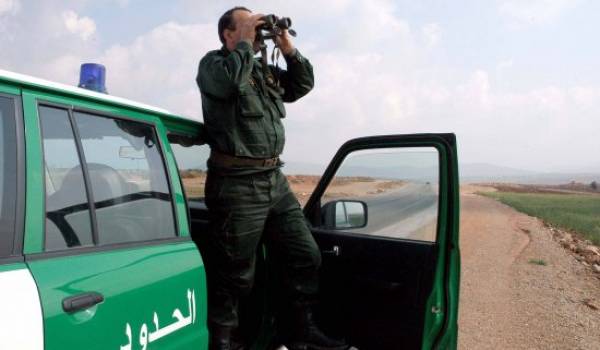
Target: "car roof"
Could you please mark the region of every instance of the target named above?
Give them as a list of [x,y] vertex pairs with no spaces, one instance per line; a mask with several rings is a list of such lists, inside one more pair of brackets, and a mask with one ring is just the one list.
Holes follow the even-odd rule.
[[163,108],[157,107],[116,96],[101,93],[86,89],[50,81],[35,77],[0,69],[0,82],[6,82],[23,86],[52,91],[70,95],[76,97],[81,97],[98,101],[149,112],[170,118],[183,119],[187,121],[201,122],[194,118],[177,115]]

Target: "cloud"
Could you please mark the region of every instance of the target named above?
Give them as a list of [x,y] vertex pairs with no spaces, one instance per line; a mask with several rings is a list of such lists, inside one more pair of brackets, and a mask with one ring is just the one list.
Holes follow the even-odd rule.
[[425,42],[425,43],[428,47],[432,47],[436,45],[439,41],[441,37],[441,27],[436,23],[431,23],[424,25],[422,28],[422,32]]
[[[7,35],[0,35],[0,46],[11,49],[4,52],[0,57],[0,67],[18,72],[72,85],[77,84],[81,62],[96,62],[105,64],[107,68],[107,88],[111,94],[163,107],[178,113],[200,118],[201,114],[200,97],[195,80],[199,60],[208,50],[220,48],[214,24],[183,24],[173,21],[160,24],[132,40],[121,44],[111,43],[103,49],[95,39],[98,35],[98,28],[93,20],[63,6],[71,6],[75,4],[58,2],[51,4],[44,2],[38,7],[34,6],[26,8],[9,23],[12,39]],[[34,22],[36,26],[27,25],[28,21]],[[27,11],[27,21],[23,20]],[[85,11],[84,7],[77,11]]]
[[524,1],[520,0],[504,0],[499,2],[499,10],[500,14],[507,18],[515,25],[528,25],[532,24],[539,25],[549,24],[555,21],[566,12],[579,4],[580,0],[528,0]]
[[395,6],[392,1],[382,0],[374,0],[370,1],[356,1],[345,12],[343,17],[352,20],[347,20],[339,32],[339,37],[338,42],[345,43],[345,48],[350,49],[361,50],[370,49],[375,46],[384,45],[404,45],[411,44],[408,39],[411,38],[411,29],[409,23],[395,15]]
[[130,2],[130,0],[115,0],[115,1],[119,7],[124,8],[128,6],[129,6]]
[[[550,169],[561,159],[561,163],[586,164],[591,151],[600,148],[595,125],[600,104],[600,87],[596,84],[540,83],[522,84],[521,57],[506,53],[494,63],[474,68],[444,59],[451,54],[440,42],[446,30],[436,22],[418,24],[399,15],[398,3],[391,1],[340,0],[323,4],[324,13],[297,1],[275,2],[267,8],[278,14],[291,15],[298,25],[299,35],[295,42],[300,50],[315,66],[316,88],[304,98],[288,106],[288,116],[284,122],[287,132],[285,160],[318,163],[327,163],[339,145],[350,138],[368,135],[428,132],[454,132],[458,135],[461,161],[483,162],[527,168]],[[188,11],[204,18],[185,21],[183,15],[173,16],[173,20],[155,23],[132,40],[98,46],[104,24],[99,22],[91,32],[81,25],[86,8],[60,2],[40,3],[39,7],[24,3],[16,16],[3,18],[10,26],[11,39],[6,35],[0,35],[0,46],[7,48],[0,58],[0,66],[70,84],[77,83],[79,64],[86,61],[97,61],[108,66],[107,85],[109,93],[170,109],[176,113],[202,119],[200,96],[195,83],[198,61],[207,51],[221,47],[216,34],[216,20],[227,5],[210,3],[206,12]],[[69,30],[60,14],[70,12],[69,18],[75,23]],[[250,8],[267,7],[263,2],[250,1]],[[198,1],[190,1],[190,6],[200,6]],[[82,40],[73,40],[76,34]]]
[[464,85],[459,85],[456,90],[456,95],[463,101],[472,105],[477,106],[484,110],[488,110],[491,108],[490,85],[489,75],[487,71],[481,70],[475,70]]
[[107,82],[110,93],[161,106],[172,110],[178,113],[200,118],[201,114],[200,96],[195,81],[199,59],[208,51],[220,47],[213,25],[203,24],[194,24],[186,25],[175,22],[168,22],[157,27],[148,32],[137,37],[132,43],[125,45],[113,45],[94,59],[108,66]]
[[507,59],[500,62],[496,65],[496,70],[499,72],[503,72],[501,71],[507,70],[513,67],[515,62],[514,63],[514,59],[510,58],[512,59]]
[[7,15],[14,15],[19,11],[21,6],[19,0],[0,0],[0,16]]
[[[81,18],[74,9],[80,10],[81,0],[71,3],[55,0],[47,0],[39,2],[20,2],[20,9],[14,16],[4,16],[0,22],[0,47],[3,47],[3,53],[0,57],[0,66],[15,71],[48,79],[71,83],[77,79],[77,75],[71,75],[71,70],[77,71],[80,61],[75,68],[58,65],[52,66],[52,62],[67,62],[62,56],[70,56],[88,60],[98,52],[98,40],[91,40],[96,36],[94,35],[87,40],[82,40],[79,33],[73,33],[67,28],[63,15],[74,11],[75,17],[69,14],[67,18]],[[66,74],[68,68],[72,69]]]
[[[282,16],[292,17],[293,22],[297,19],[306,24],[309,22],[320,22],[325,23],[333,18],[339,18],[338,16],[346,12],[356,4],[363,1],[351,0],[332,0],[319,2],[317,7],[312,5],[303,0],[270,1],[258,0],[247,0],[242,5],[257,13],[272,13]],[[197,21],[216,21],[220,15],[228,9],[240,5],[239,0],[204,1],[192,0],[182,0],[182,9],[181,11],[183,15],[190,15]]]
[[590,109],[594,107],[598,107],[598,101],[600,101],[600,88],[591,87],[587,86],[576,86],[568,89],[568,96],[573,99],[576,105],[583,109]]
[[85,41],[89,39],[93,35],[96,33],[96,26],[95,21],[88,17],[81,17],[75,12],[71,10],[62,12],[62,16],[65,27],[69,32],[78,36]]
[[[548,170],[556,169],[557,164],[587,164],[586,154],[594,147],[600,147],[594,126],[597,112],[600,108],[600,89],[589,86],[562,87],[553,85],[536,87],[519,92],[499,88],[499,82],[483,68],[446,80],[430,76],[428,71],[437,72],[443,69],[438,66],[427,67],[428,62],[406,66],[393,63],[397,56],[388,57],[382,52],[362,55],[318,54],[312,57],[317,77],[316,89],[297,103],[290,105],[286,122],[288,133],[287,158],[308,161],[327,162],[336,148],[349,138],[368,135],[431,132],[453,132],[458,135],[461,160],[468,162],[487,162],[510,165],[527,169]],[[311,142],[304,142],[309,134]],[[380,71],[373,67],[384,67]]]

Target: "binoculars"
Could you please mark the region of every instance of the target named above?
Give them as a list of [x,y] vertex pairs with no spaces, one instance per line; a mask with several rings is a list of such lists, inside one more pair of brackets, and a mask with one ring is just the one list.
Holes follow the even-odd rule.
[[278,36],[282,35],[284,30],[288,30],[289,34],[295,37],[297,33],[292,29],[290,29],[292,22],[289,17],[278,17],[272,13],[268,15],[264,16],[260,19],[265,22],[256,28],[260,36],[264,39],[272,39]]

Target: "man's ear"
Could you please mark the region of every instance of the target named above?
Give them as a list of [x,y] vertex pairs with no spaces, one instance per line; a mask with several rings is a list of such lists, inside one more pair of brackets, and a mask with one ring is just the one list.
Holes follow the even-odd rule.
[[233,39],[234,31],[233,31],[229,29],[224,29],[223,34],[224,37],[226,41],[226,43],[232,41]]

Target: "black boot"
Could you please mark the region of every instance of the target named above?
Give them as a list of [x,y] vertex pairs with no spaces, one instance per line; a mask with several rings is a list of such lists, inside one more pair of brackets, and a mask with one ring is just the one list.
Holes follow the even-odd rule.
[[213,326],[210,330],[209,350],[244,350],[244,346],[240,343],[234,339],[233,332],[234,334],[232,327]]
[[317,326],[315,322],[312,309],[307,306],[296,308],[292,327],[292,338],[286,343],[286,347],[290,350],[346,350],[350,347],[343,341],[331,338],[325,335]]

